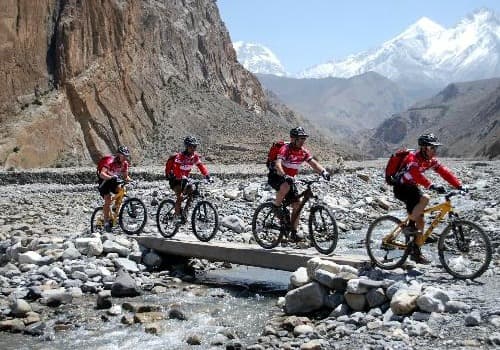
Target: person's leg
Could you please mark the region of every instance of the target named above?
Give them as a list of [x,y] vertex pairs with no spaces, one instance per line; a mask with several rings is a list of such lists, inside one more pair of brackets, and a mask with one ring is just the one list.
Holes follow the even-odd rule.
[[420,193],[419,202],[412,208],[410,216],[409,214],[410,219],[415,221],[415,225],[417,230],[414,241],[415,245],[412,254],[412,259],[416,262],[422,264],[429,264],[431,261],[422,254],[421,247],[425,244],[423,236],[425,223],[424,216],[424,210],[429,202],[429,196]]
[[175,209],[175,215],[179,216],[181,213],[181,208],[182,202],[184,198],[183,193],[180,186],[176,186],[174,189],[175,194],[176,196]]
[[285,180],[284,176],[281,176],[271,171],[268,175],[268,183],[271,187],[277,191],[275,199],[273,203],[275,207],[280,207],[284,199],[290,191],[290,184]]
[[424,210],[429,202],[429,196],[425,194],[421,195],[419,200],[411,212],[409,216],[410,220],[413,220],[418,231],[415,238],[415,242],[420,248],[424,243],[423,236],[425,223],[424,216]]
[[281,206],[282,203],[284,199],[290,190],[290,186],[287,182],[283,182],[280,186],[278,191],[277,191],[275,200],[273,204],[278,207]]
[[104,201],[103,208],[103,212],[104,220],[105,222],[110,221],[111,203],[112,201],[111,194],[107,194],[103,196]]

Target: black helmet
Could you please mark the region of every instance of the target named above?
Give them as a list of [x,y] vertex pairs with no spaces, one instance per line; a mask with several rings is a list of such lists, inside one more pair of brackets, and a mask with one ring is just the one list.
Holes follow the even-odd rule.
[[439,146],[442,144],[440,143],[439,143],[437,138],[434,134],[430,133],[429,134],[425,134],[421,135],[418,139],[418,145],[421,146]]
[[305,131],[303,127],[299,126],[299,127],[292,128],[290,131],[290,137],[307,137],[309,136]]
[[188,136],[184,138],[184,144],[186,147],[191,146],[195,146],[199,145],[199,141],[193,136]]
[[128,148],[129,147],[123,146],[125,145],[120,145],[117,150],[117,153],[121,154],[128,158],[130,156],[130,152]]

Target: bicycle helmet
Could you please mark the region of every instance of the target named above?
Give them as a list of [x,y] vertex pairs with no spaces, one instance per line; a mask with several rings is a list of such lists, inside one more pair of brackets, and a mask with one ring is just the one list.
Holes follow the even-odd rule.
[[303,127],[299,126],[299,127],[292,128],[290,131],[290,137],[307,137],[309,136],[305,131]]
[[128,158],[130,156],[130,152],[128,148],[129,147],[123,146],[125,145],[120,145],[117,150],[117,153],[121,154]]
[[186,136],[184,140],[184,144],[186,147],[191,146],[195,146],[199,145],[199,141],[193,136]]
[[418,139],[418,145],[421,146],[440,146],[441,144],[435,135],[431,133],[427,134],[425,134],[421,135]]

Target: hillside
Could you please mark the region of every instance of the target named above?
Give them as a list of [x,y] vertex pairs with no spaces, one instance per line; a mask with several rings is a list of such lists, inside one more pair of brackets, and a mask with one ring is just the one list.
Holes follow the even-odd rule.
[[224,162],[261,159],[270,142],[301,122],[291,110],[269,103],[257,79],[237,62],[228,32],[221,20],[215,0],[157,2],[153,0],[108,1],[48,0],[38,1],[20,0],[3,2],[0,8],[0,72],[6,83],[0,94],[0,166],[6,168],[24,168],[48,166],[90,165],[102,155],[114,150],[118,144],[126,144],[131,148],[134,164],[155,164],[163,161],[166,154],[180,147],[184,134],[194,134],[202,140],[201,151],[214,161]]
[[417,136],[425,132],[434,132],[444,144],[440,151],[440,155],[456,157],[484,157],[495,159],[500,157],[500,78],[451,84],[432,98],[417,103],[403,113],[397,114],[382,123],[372,135],[370,153],[377,157],[387,155],[394,149],[402,145],[415,146]]
[[409,105],[409,101],[396,84],[376,73],[370,72],[348,79],[335,78],[313,79],[299,79],[280,77],[269,75],[257,74],[258,78],[264,87],[274,92],[282,101],[319,127],[341,139],[348,140],[359,131],[366,128],[374,128],[393,114],[402,111]]

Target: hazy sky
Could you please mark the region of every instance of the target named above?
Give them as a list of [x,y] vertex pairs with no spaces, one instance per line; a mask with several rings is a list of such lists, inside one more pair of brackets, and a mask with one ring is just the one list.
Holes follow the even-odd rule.
[[357,53],[377,46],[400,33],[410,25],[425,16],[446,28],[454,27],[462,18],[478,9],[485,7],[500,13],[500,0],[307,0],[216,0],[222,19],[230,33],[232,41],[242,41],[260,43],[271,49],[278,57],[288,72],[295,73],[316,64],[323,63],[333,58],[341,59],[350,54]]

